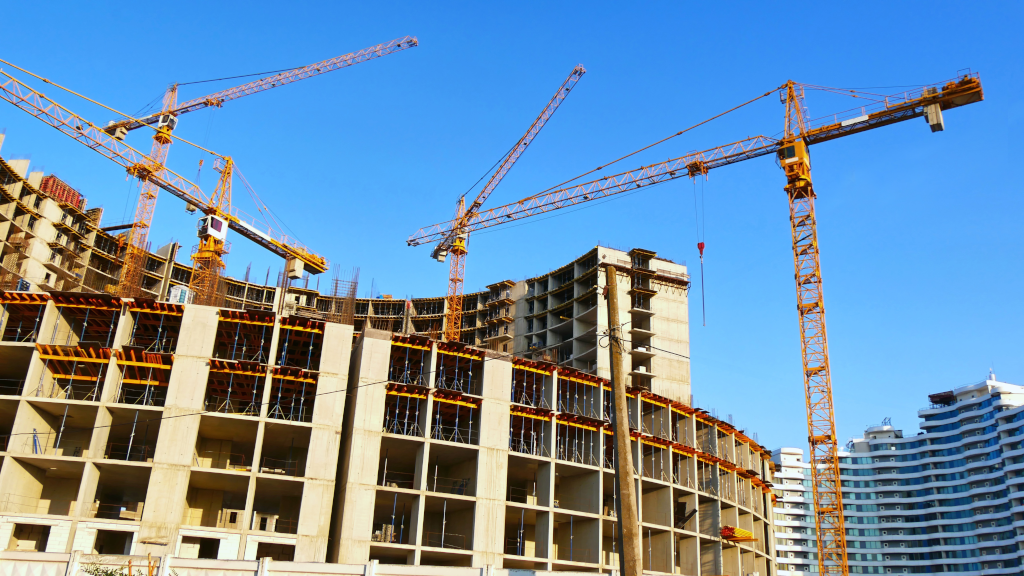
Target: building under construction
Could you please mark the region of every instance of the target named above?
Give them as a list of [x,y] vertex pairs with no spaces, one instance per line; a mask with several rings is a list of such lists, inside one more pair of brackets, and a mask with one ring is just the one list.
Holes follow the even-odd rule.
[[0,348],[0,540],[13,550],[217,558],[500,567],[598,572],[618,568],[615,483],[606,289],[602,265],[620,269],[620,316],[626,323],[630,423],[645,570],[678,574],[774,573],[769,453],[748,434],[692,405],[690,390],[687,270],[647,250],[598,247],[546,274],[523,281],[500,281],[464,298],[460,341],[443,342],[446,298],[356,298],[356,276],[336,279],[322,292],[307,281],[225,279],[219,307],[168,302],[175,286],[188,286],[192,267],[179,262],[176,243],[148,253],[141,298],[114,297],[126,245],[118,226],[103,228],[100,210],[85,210],[85,199],[64,182],[28,170],[28,161],[0,160],[0,239],[2,243]]

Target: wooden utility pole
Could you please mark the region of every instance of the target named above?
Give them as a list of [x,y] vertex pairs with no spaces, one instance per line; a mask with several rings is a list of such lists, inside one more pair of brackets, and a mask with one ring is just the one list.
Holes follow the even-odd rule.
[[620,551],[620,569],[623,576],[642,576],[642,556],[630,432],[625,372],[623,361],[625,353],[621,336],[621,324],[619,318],[617,275],[614,265],[606,265],[606,294],[609,316],[609,348],[613,391],[616,477],[619,491],[617,505]]

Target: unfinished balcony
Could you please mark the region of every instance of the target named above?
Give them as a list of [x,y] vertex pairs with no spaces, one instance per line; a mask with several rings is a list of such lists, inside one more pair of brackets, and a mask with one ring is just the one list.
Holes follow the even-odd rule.
[[438,343],[437,360],[434,385],[436,389],[479,396],[482,392],[483,370],[483,356],[482,352],[465,346],[460,343]]
[[275,323],[275,314],[271,311],[221,309],[214,345],[213,358],[225,360],[251,362],[265,365],[270,363],[271,346]]
[[559,509],[590,514],[601,514],[601,502],[599,501],[601,472],[559,463],[555,467],[555,481],[553,506]]
[[429,437],[433,440],[465,444],[479,444],[479,428],[480,400],[468,397],[464,397],[457,393],[445,392],[438,390],[433,393],[433,412],[429,421],[430,431]]
[[383,437],[381,441],[380,455],[378,469],[377,486],[388,489],[417,490],[421,484],[416,475],[418,464],[423,458],[425,444],[400,438]]
[[550,409],[551,404],[550,395],[552,388],[553,368],[549,365],[518,359],[513,359],[513,369],[510,402],[536,408]]
[[38,398],[46,398],[95,402],[99,401],[112,352],[109,348],[91,343],[84,343],[78,346],[50,345],[37,345],[39,353],[38,357],[43,363],[43,370],[40,378],[28,395]]
[[140,348],[146,353],[173,353],[176,348],[180,331],[184,309],[182,305],[143,299],[137,299],[128,307],[133,319],[132,329],[128,337],[127,346]]
[[424,424],[426,420],[427,392],[425,388],[395,384],[389,384],[386,396],[382,429],[385,434],[392,434],[422,438],[424,434]]
[[160,412],[141,410],[134,410],[122,408],[109,408],[111,419],[107,443],[104,450],[104,459],[137,462],[152,462],[161,424]]
[[217,528],[241,529],[245,523],[244,512],[249,481],[249,476],[218,474],[218,473],[193,470],[189,477],[189,484],[186,496],[186,507],[182,520],[183,526],[199,526]]
[[117,360],[117,368],[119,372],[118,385],[115,397],[116,403],[143,406],[161,407],[165,405],[170,376],[173,365],[173,354],[166,352],[161,353],[147,352],[141,347],[126,347],[113,353]]
[[1,346],[0,351],[0,397],[17,397],[23,394],[25,387],[25,376],[28,371],[32,357],[33,348],[28,346]]
[[[374,503],[372,526],[370,539],[372,547],[390,548],[390,545],[409,545],[415,541],[412,531],[419,497],[411,494],[392,492],[377,492]],[[403,558],[404,554],[393,552],[390,553]]]
[[574,514],[556,513],[554,517],[553,541],[553,570],[565,570],[578,569],[580,564],[598,564],[600,544],[599,539],[599,530],[601,521],[595,518],[583,517]]
[[235,362],[211,359],[204,403],[205,411],[213,413],[257,417],[261,416],[261,405],[265,380],[267,373],[266,367],[258,363],[241,361]]
[[311,423],[315,403],[318,373],[304,371],[296,368],[276,367],[272,371],[272,380],[268,407],[267,418],[296,422]]
[[509,503],[522,504],[529,506],[550,506],[551,497],[548,482],[552,468],[551,463],[510,455],[506,481],[507,489],[506,499]]
[[256,482],[252,519],[249,529],[253,531],[266,532],[281,534],[297,534],[303,487],[301,483],[264,478],[258,478]]
[[477,480],[477,451],[463,447],[435,444],[430,447],[429,460],[425,468],[426,488],[429,492],[452,495],[463,497],[471,497],[475,495]]
[[19,404],[17,400],[0,399],[0,452],[6,452],[9,446],[16,415]]
[[[475,504],[472,500],[456,499],[439,496],[426,496],[425,500],[423,520],[423,530],[419,544],[425,548],[432,548],[436,551],[473,551],[473,533]],[[428,557],[433,560],[430,564],[470,566],[472,554],[435,554]]]
[[53,456],[67,458],[84,458],[90,456],[89,449],[95,427],[98,408],[90,405],[44,402],[31,402],[23,405],[19,415],[16,441],[9,446],[9,451],[40,456]]
[[311,434],[310,428],[270,422],[266,426],[261,447],[259,473],[264,474],[270,474],[279,476],[302,477],[305,473]]
[[88,518],[123,521],[131,523],[140,522],[147,497],[151,468],[111,463],[102,463],[97,466],[99,477],[95,494],[87,513]]
[[13,292],[2,292],[0,296],[0,302],[3,308],[3,316],[0,320],[0,325],[3,329],[0,333],[0,341],[16,343],[37,343],[42,327],[42,321],[49,296],[43,293]]
[[392,338],[392,344],[389,361],[388,380],[392,383],[423,388],[429,386],[429,364],[431,352],[429,339],[410,336],[404,336],[396,334]]
[[0,496],[0,510],[7,513],[22,514],[68,516],[75,514],[77,499],[85,463],[79,462],[55,460],[51,461],[29,458],[8,458],[4,463],[5,476],[14,488]]
[[[506,556],[503,563],[505,568],[512,569],[538,569],[538,562],[529,559],[542,560],[547,547],[546,534],[543,530],[546,524],[546,519],[550,514],[524,508],[506,507],[504,523],[504,547],[503,552]],[[538,542],[538,528],[540,524],[540,538],[543,542]]]
[[277,366],[297,368],[306,371],[319,369],[325,323],[297,316],[282,317],[278,339],[278,351],[275,357]]
[[193,465],[202,468],[243,473],[247,473],[252,470],[258,431],[258,422],[207,414],[200,417],[200,423],[193,458]]

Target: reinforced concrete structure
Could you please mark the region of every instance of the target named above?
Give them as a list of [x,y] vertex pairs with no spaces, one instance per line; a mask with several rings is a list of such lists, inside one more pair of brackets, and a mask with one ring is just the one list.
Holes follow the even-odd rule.
[[625,327],[632,443],[646,570],[684,574],[771,574],[773,558],[769,453],[747,434],[691,405],[687,268],[642,249],[624,251],[598,246],[551,272],[521,281],[503,280],[466,296],[459,342],[444,342],[445,298],[355,298],[355,282],[324,295],[310,281],[224,280],[222,306],[206,307],[167,302],[172,287],[188,285],[192,272],[173,243],[148,254],[140,299],[112,297],[123,263],[126,225],[102,227],[100,210],[82,211],[86,200],[64,183],[42,185],[47,176],[28,170],[28,161],[0,160],[0,237],[2,249],[0,343],[0,538],[11,550],[147,554],[188,558],[437,565],[597,572],[617,569],[614,459],[604,264],[619,268],[620,311]]
[[[1024,486],[1024,447],[1019,439],[1024,432],[1024,387],[1000,382],[992,374],[987,380],[929,396],[930,404],[919,411],[921,432],[909,437],[888,423],[867,428],[862,438],[851,440],[841,458],[850,567],[851,573],[878,574],[902,574],[948,572],[982,575],[1020,575],[1024,566],[1024,500],[1019,495]],[[809,466],[800,448],[781,448],[772,454],[777,467],[775,520],[779,575],[797,575],[817,569],[816,548]]]
[[643,250],[625,252],[599,247],[570,264],[540,278],[491,285],[482,304],[502,338],[504,325],[516,328],[504,341],[523,343],[517,355],[492,345],[484,349],[459,342],[438,342],[419,335],[364,329],[355,346],[338,484],[338,507],[333,524],[330,561],[471,566],[485,565],[540,570],[607,571],[619,567],[616,546],[616,498],[607,343],[602,341],[608,321],[600,263],[622,266],[623,318],[630,318],[630,422],[646,571],[687,574],[770,574],[773,566],[769,453],[741,431],[690,406],[685,268]]
[[257,312],[181,305],[77,292],[2,292],[0,324],[0,537],[9,549],[66,552],[129,553],[252,560],[264,556],[285,560],[323,561],[326,549],[352,338],[351,326]]

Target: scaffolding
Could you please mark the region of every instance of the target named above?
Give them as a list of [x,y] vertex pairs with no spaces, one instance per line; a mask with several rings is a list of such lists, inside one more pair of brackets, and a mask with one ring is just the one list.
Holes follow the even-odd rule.
[[[110,349],[91,343],[86,343],[80,346],[72,346],[36,344],[40,359],[44,361],[44,370],[41,372],[39,382],[32,395],[41,398],[56,398],[98,402],[103,383],[112,353]],[[43,381],[48,374],[52,377],[48,385]]]
[[557,407],[558,412],[570,413],[580,416],[596,419],[601,418],[601,407],[598,402],[601,394],[601,388],[603,380],[583,373],[560,368],[558,374]]
[[271,339],[274,331],[275,319],[273,312],[252,310],[221,309],[215,340],[213,357],[217,359],[252,362],[269,365]]
[[121,371],[116,401],[120,403],[150,406],[164,406],[173,362],[173,354],[147,352],[141,347],[126,347],[115,352],[117,364]]
[[258,417],[261,413],[263,387],[268,367],[255,362],[231,362],[213,359],[210,363],[210,369],[206,388],[205,411]]
[[0,292],[0,303],[2,307],[0,314],[0,325],[3,329],[0,335],[0,341],[29,343],[37,341],[40,333],[41,325],[47,302],[52,298],[46,293],[8,292]]
[[391,382],[424,387],[428,385],[428,378],[426,374],[430,356],[430,341],[422,338],[398,335],[392,336],[392,344],[388,380]]
[[183,317],[184,309],[183,305],[141,299],[137,299],[129,305],[129,312],[134,315],[134,321],[128,342],[129,346],[140,347],[147,352],[160,353],[169,353],[175,350]]
[[640,437],[641,457],[641,476],[667,482],[672,482],[672,471],[671,442],[657,438]]
[[605,425],[603,422],[595,421],[567,414],[558,414],[556,418],[556,458],[565,461],[594,466],[601,466],[597,451],[599,445],[601,433]]
[[459,343],[449,342],[438,342],[437,365],[435,383],[436,389],[452,391],[464,394],[481,395],[483,354]]
[[479,411],[480,399],[466,399],[460,393],[440,390],[435,390],[433,396],[433,410],[430,435],[430,439],[467,444],[478,444],[479,426],[474,426],[474,418]]
[[424,403],[427,398],[427,388],[389,383],[386,395],[384,419],[382,431],[386,433],[409,436],[422,437],[423,433],[421,426],[421,414],[424,410]]
[[552,377],[553,371],[552,366],[516,358],[513,362],[511,393],[510,402],[536,408],[551,408],[547,399],[548,379]]
[[277,365],[297,368],[308,371],[318,369],[323,345],[324,322],[296,316],[281,317],[280,331],[278,339],[280,351],[276,359]]
[[311,422],[315,402],[318,374],[294,368],[277,366],[272,369],[271,397],[267,417],[281,420],[303,422]]
[[551,415],[549,411],[518,407],[513,407],[510,411],[510,424],[509,433],[510,437],[509,450],[518,453],[546,457],[550,456],[546,441]]

